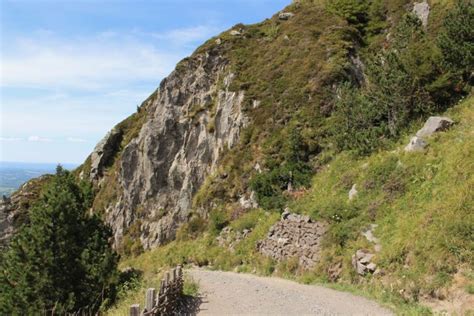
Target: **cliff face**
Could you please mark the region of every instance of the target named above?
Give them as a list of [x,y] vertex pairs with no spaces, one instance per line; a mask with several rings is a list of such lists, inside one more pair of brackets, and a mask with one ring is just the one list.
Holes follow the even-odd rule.
[[228,69],[226,60],[215,49],[192,57],[182,62],[176,71],[162,82],[155,97],[147,107],[147,119],[138,136],[129,142],[125,147],[118,163],[117,180],[120,188],[117,202],[107,208],[105,216],[107,222],[113,228],[116,244],[120,243],[124,233],[133,225],[139,226],[140,239],[145,249],[155,246],[173,238],[178,226],[187,220],[191,209],[192,198],[207,176],[215,169],[223,151],[231,148],[237,143],[241,129],[248,124],[248,119],[242,111],[243,92],[230,92],[229,88],[234,76]]

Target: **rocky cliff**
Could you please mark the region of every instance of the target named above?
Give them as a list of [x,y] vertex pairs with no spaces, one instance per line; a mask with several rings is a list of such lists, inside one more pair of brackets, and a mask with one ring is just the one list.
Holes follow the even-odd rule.
[[[120,243],[124,233],[133,225],[139,225],[140,239],[144,248],[150,248],[173,238],[178,226],[187,220],[190,213],[192,198],[207,176],[215,170],[219,159],[224,151],[231,148],[238,142],[241,129],[247,125],[249,120],[242,111],[243,91],[237,92],[228,91],[234,76],[227,66],[228,62],[223,58],[217,48],[194,56],[182,62],[174,72],[162,82],[155,96],[147,106],[147,119],[136,138],[132,139],[125,147],[118,163],[117,180],[119,187],[117,201],[107,207],[105,217],[113,229],[116,243]],[[111,132],[97,147],[92,156],[92,165],[100,166],[103,158],[102,152],[107,152],[103,145],[115,143],[109,138],[116,138],[117,133]],[[101,175],[100,167],[93,170],[90,175],[92,180]]]

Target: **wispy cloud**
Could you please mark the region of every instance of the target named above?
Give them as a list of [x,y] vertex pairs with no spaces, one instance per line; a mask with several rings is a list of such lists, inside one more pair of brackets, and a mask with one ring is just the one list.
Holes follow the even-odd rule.
[[62,38],[51,32],[39,31],[28,37],[15,38],[10,41],[8,46],[3,48],[1,64],[1,87],[23,87],[52,89],[63,88],[90,89],[98,90],[103,88],[143,81],[154,81],[158,84],[159,80],[168,74],[181,57],[188,53],[189,45],[194,45],[198,42],[203,41],[216,33],[219,28],[202,25],[192,27],[175,29],[159,33],[147,33],[134,30],[119,33],[110,31],[100,32],[86,37],[72,38]]
[[24,140],[22,138],[14,137],[0,137],[0,141],[5,142],[16,142]]
[[30,136],[29,138],[28,136],[28,141],[31,142],[52,142],[52,139],[38,136]]
[[222,31],[222,28],[216,26],[204,25],[200,25],[196,26],[176,29],[165,32],[152,34],[152,36],[158,39],[162,39],[171,41],[175,45],[185,45],[193,44],[199,41],[203,41],[208,39],[212,36],[218,34],[219,30]]
[[87,140],[80,138],[72,137],[68,137],[67,140],[68,142],[77,143],[83,143],[87,142]]
[[141,43],[123,43],[87,42],[76,42],[72,43],[58,41],[42,42],[31,39],[19,44],[17,53],[5,56],[2,62],[2,86],[45,88],[53,88],[64,87],[82,89],[98,89],[102,87],[119,83],[156,79],[163,77],[172,67],[175,61],[175,57],[157,51],[154,47]]

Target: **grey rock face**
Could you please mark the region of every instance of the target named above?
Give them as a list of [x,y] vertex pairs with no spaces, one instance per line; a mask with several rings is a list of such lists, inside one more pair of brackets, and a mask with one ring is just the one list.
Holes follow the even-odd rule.
[[422,138],[415,136],[411,138],[409,143],[405,148],[404,150],[407,152],[410,152],[423,151],[427,146],[428,145],[426,141],[425,142]]
[[91,181],[96,181],[102,177],[104,169],[110,162],[111,159],[113,158],[119,147],[122,139],[122,132],[115,128],[110,131],[107,134],[96,146],[93,151],[91,155],[91,166],[90,177]]
[[437,132],[446,130],[454,124],[454,121],[447,117],[443,117],[433,116],[428,119],[425,123],[422,129],[419,130],[416,134],[417,137],[422,137],[420,138],[428,137]]
[[413,9],[413,13],[422,21],[422,25],[425,27],[426,27],[428,23],[428,19],[430,11],[430,7],[428,3],[426,1],[422,1],[424,2],[415,3]]
[[243,92],[233,92],[228,89],[234,77],[226,67],[227,62],[215,50],[192,57],[185,61],[168,77],[162,81],[156,97],[148,109],[148,118],[137,138],[133,139],[124,149],[120,163],[118,178],[122,191],[115,205],[111,205],[106,213],[106,220],[113,228],[116,244],[119,244],[128,227],[133,224],[140,225],[141,241],[145,249],[159,245],[173,238],[179,225],[187,221],[190,213],[192,198],[208,175],[214,170],[223,151],[231,148],[238,143],[241,129],[248,124],[248,119],[242,112]]
[[12,207],[10,199],[2,198],[0,201],[0,246],[3,246],[7,244],[13,234],[15,230],[13,223],[12,216]]
[[326,231],[326,225],[320,222],[312,222],[308,216],[302,216],[285,211],[282,215],[282,219],[271,228],[266,238],[258,243],[258,249],[260,253],[273,258],[278,261],[285,260],[296,257],[299,259],[299,264],[304,268],[312,268],[319,260],[319,256],[322,238]]

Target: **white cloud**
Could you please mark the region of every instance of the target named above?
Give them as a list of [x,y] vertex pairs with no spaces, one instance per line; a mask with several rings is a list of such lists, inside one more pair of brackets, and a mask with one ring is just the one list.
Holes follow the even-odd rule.
[[83,143],[88,142],[85,139],[73,137],[68,137],[67,140],[68,142],[79,143]]
[[14,137],[0,137],[0,141],[5,142],[16,142],[24,140],[22,138]]
[[97,35],[90,38],[60,39],[48,35],[28,38],[14,39],[9,43],[9,47],[2,52],[1,69],[1,86],[6,87],[27,87],[53,89],[58,88],[97,89],[147,80],[158,82],[172,70],[176,62],[182,57],[180,53],[174,53],[157,48],[156,41],[150,36],[146,38],[136,38],[128,36],[115,36],[111,35],[107,37]]
[[198,25],[198,26],[176,29],[161,33],[156,33],[152,36],[159,39],[163,39],[171,41],[174,45],[184,45],[184,46],[209,39],[211,37],[218,34],[218,33],[221,28],[212,26],[204,25]]
[[30,136],[29,138],[28,136],[28,141],[31,142],[52,142],[52,139],[48,138],[46,138],[38,136]]

